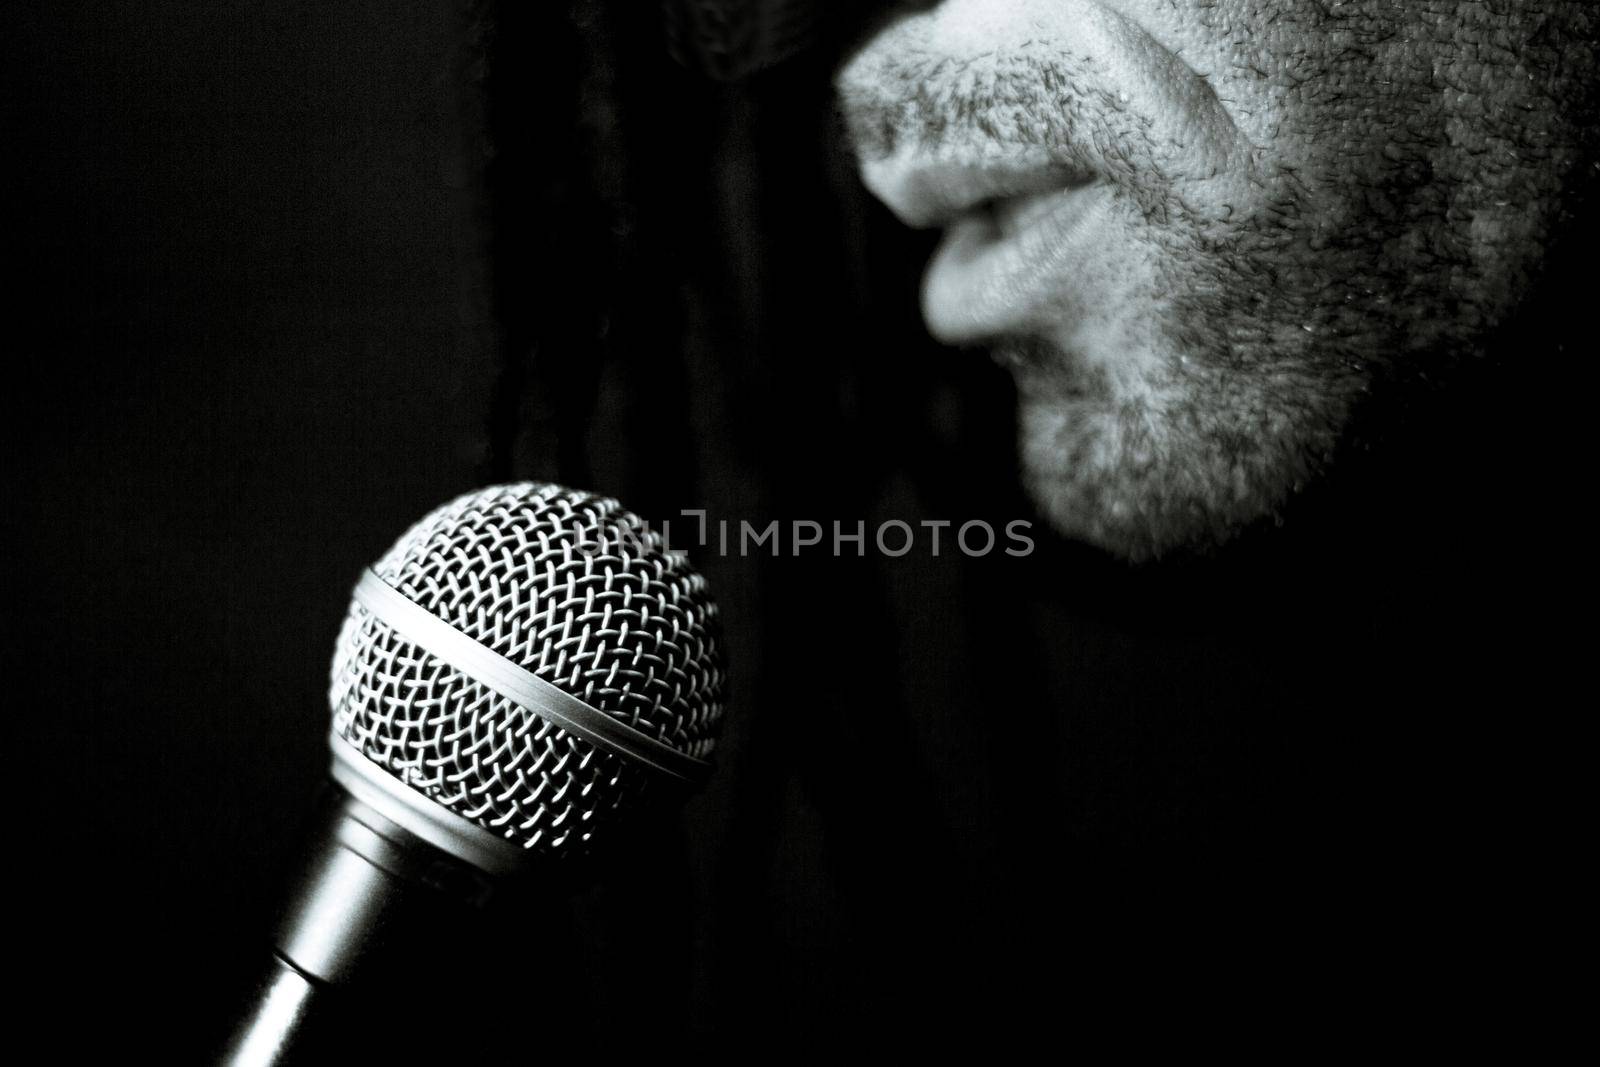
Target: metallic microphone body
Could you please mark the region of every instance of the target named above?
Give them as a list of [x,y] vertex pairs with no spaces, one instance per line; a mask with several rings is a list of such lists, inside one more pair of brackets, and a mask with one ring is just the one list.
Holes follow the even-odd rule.
[[723,712],[724,673],[716,606],[687,559],[612,500],[548,485],[525,483],[486,489],[454,500],[414,525],[358,583],[334,656],[330,694],[333,797],[303,877],[279,926],[273,970],[224,1061],[234,1065],[283,1063],[294,1055],[322,989],[354,982],[368,968],[383,967],[450,930],[452,917],[483,903],[510,876],[567,869],[631,812],[680,800],[706,776]]

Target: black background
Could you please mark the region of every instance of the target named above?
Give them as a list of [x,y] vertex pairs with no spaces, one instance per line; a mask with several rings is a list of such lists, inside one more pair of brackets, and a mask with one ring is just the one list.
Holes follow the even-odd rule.
[[[672,62],[653,5],[350,4],[48,5],[23,19],[4,67],[16,377],[7,393],[4,683],[21,739],[13,805],[28,901],[15,915],[32,988],[82,1020],[52,1028],[56,1042],[197,1054],[219,1035],[263,958],[272,906],[325,772],[326,665],[354,576],[423,511],[479,484],[532,476],[600,490],[657,519],[704,507],[714,520],[1031,519],[1015,477],[1010,384],[983,356],[938,349],[921,333],[914,295],[930,239],[903,231],[859,189],[826,91],[830,67],[864,21],[835,22],[814,50],[742,85],[720,86]],[[1103,1006],[1221,1005],[1220,1024],[1259,1012],[1392,1007],[1485,950],[1458,935],[1482,913],[1484,886],[1518,864],[1545,804],[1539,754],[1561,728],[1541,690],[1560,647],[1547,606],[1577,545],[1561,515],[1573,492],[1550,370],[1581,359],[1568,309],[1578,289],[1555,248],[1545,297],[1507,330],[1497,359],[1462,376],[1445,402],[1422,397],[1387,447],[1216,557],[1133,569],[1044,536],[1031,557],[698,558],[724,607],[734,693],[718,778],[680,815],[653,825],[577,894],[535,890],[502,906],[455,961],[428,961],[352,1006],[347,1040],[474,1059],[565,1046],[765,1048],[866,1030],[901,1041],[1104,1021]]]

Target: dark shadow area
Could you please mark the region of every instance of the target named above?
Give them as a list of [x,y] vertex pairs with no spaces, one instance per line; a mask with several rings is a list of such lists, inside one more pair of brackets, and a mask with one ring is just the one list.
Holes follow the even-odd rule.
[[[214,4],[35,10],[3,68],[18,378],[6,393],[4,676],[26,773],[15,797],[28,829],[13,854],[37,899],[17,914],[38,991],[97,1020],[56,1042],[197,1051],[220,1034],[265,956],[272,907],[326,771],[327,665],[356,573],[434,504],[491,480],[546,479],[606,492],[655,521],[703,508],[714,545],[687,545],[723,605],[733,696],[716,778],[686,809],[639,828],[577,893],[528,886],[463,930],[459,955],[418,958],[353,1002],[332,1028],[353,1053],[482,1061],[572,1049],[783,1048],[859,1034],[941,1040],[1055,1021],[1213,985],[1216,960],[1250,969],[1256,1009],[1290,1011],[1306,992],[1271,977],[1312,957],[1338,972],[1376,943],[1458,953],[1455,888],[1485,862],[1535,847],[1532,814],[1560,801],[1539,746],[1563,730],[1544,688],[1565,627],[1550,611],[1588,547],[1574,537],[1568,374],[1594,347],[1574,326],[1592,225],[1575,226],[1547,264],[1558,283],[1505,334],[1499,356],[1442,397],[1421,398],[1389,447],[1217,556],[1135,569],[1046,535],[1017,483],[1011,383],[985,356],[934,346],[919,324],[916,287],[932,238],[905,231],[860,188],[828,94],[831,68],[863,21],[829,21],[818,46],[740,84],[718,84],[673,62],[652,5],[591,0],[570,5]],[[717,522],[855,522],[1034,519],[1033,556],[717,553]]]

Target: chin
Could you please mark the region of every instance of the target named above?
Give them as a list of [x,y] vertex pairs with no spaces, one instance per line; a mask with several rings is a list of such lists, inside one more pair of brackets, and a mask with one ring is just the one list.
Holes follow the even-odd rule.
[[1024,373],[1018,375],[1020,452],[1025,487],[1044,518],[1057,533],[1136,563],[1175,554],[1203,554],[1229,541],[1248,526],[1277,514],[1293,495],[1316,480],[1330,461],[1349,408],[1340,390],[1275,373],[1246,378],[1193,373],[1146,385],[1131,396],[1110,388],[1049,389]]

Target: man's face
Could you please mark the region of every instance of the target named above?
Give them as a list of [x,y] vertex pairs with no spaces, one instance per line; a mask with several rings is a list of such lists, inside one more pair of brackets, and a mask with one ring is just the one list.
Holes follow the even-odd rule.
[[941,341],[988,344],[1017,377],[1025,475],[1042,510],[1061,531],[1136,557],[1218,539],[1275,510],[1332,455],[1360,398],[1376,383],[1437,373],[1472,351],[1525,294],[1580,154],[1571,106],[1593,72],[1593,29],[1581,3],[1375,0],[948,0],[886,27],[843,67],[837,82],[868,187],[909,224],[947,230],[924,283],[924,316]]

